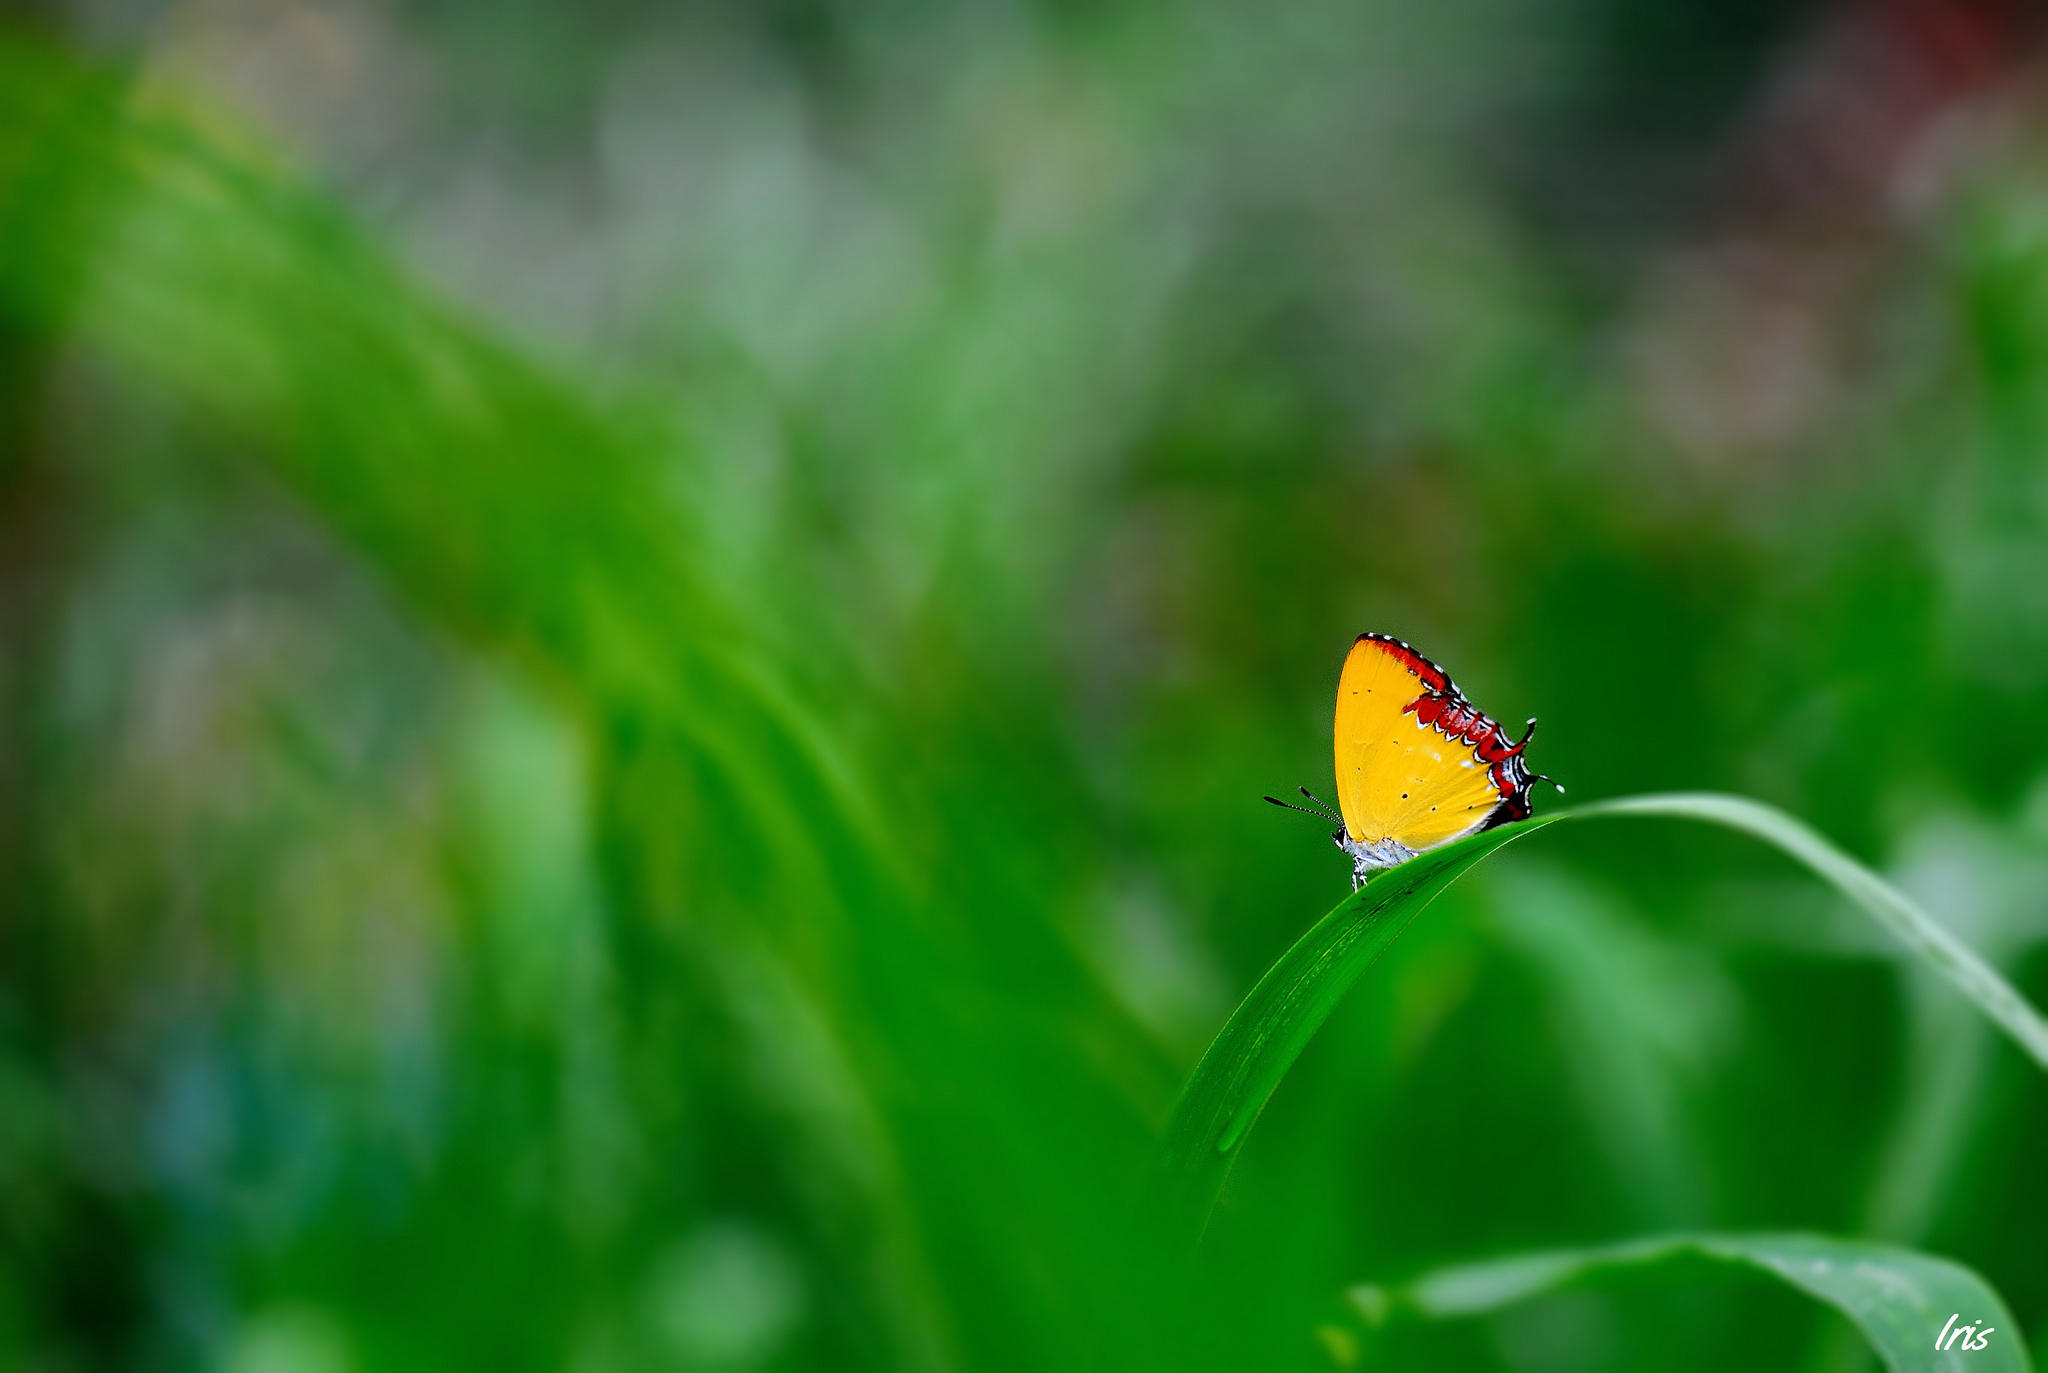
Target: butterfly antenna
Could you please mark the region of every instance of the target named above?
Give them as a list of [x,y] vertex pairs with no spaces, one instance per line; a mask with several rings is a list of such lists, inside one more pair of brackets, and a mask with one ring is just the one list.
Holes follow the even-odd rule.
[[[1312,809],[1291,803],[1269,795],[1262,798],[1269,803],[1282,808],[1308,815],[1319,820],[1332,821],[1342,825],[1340,818],[1328,812],[1326,808]],[[1306,792],[1304,787],[1303,792],[1312,801],[1316,801],[1318,808],[1322,805],[1313,795]]]
[[1343,819],[1337,811],[1323,802],[1305,787],[1298,787],[1299,792],[1316,806],[1325,817],[1341,824]]
[[1269,803],[1282,808],[1309,815],[1320,820],[1328,818],[1315,811],[1284,801],[1272,796],[1268,795],[1262,798]]
[[[1537,726],[1537,718],[1531,717],[1526,722],[1525,732],[1511,752],[1518,754],[1522,752],[1533,737]],[[1559,794],[1564,794],[1566,789],[1547,775],[1530,773],[1531,781],[1540,781],[1550,783]]]

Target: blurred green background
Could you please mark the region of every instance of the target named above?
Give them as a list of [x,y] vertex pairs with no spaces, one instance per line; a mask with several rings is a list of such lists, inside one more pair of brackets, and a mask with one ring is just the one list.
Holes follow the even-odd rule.
[[[1499,718],[1542,717],[1533,759],[1580,798],[1716,787],[1786,806],[1886,873],[2048,1003],[2048,71],[2039,12],[2015,0],[1291,0],[1282,6],[1133,0],[53,0],[0,12],[0,1368],[314,1373],[387,1370],[1076,1370],[1142,1325],[1128,1214],[1156,1132],[1205,1043],[1266,966],[1349,888],[1325,833],[1258,797],[1330,782],[1329,711],[1343,650],[1368,627],[1409,637]],[[1645,821],[1547,831],[1452,890],[1364,980],[1281,1087],[1238,1164],[1204,1247],[1177,1367],[1327,1370],[1349,1352],[1339,1292],[1462,1258],[1696,1226],[1873,1235],[1974,1265],[2038,1338],[2048,1324],[2048,1085],[2018,1052],[1803,871],[1745,839]],[[1490,1318],[1391,1335],[1366,1364],[1417,1370],[1852,1369],[1868,1361],[1834,1316],[1763,1284],[1707,1275],[1678,1286],[1565,1294]]]

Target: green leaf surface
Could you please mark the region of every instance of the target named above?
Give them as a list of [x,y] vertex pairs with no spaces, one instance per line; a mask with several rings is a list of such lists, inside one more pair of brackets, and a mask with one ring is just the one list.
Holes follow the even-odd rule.
[[[1660,1236],[1600,1247],[1532,1253],[1437,1270],[1396,1288],[1361,1284],[1347,1293],[1351,1306],[1372,1326],[1399,1320],[1444,1320],[1478,1316],[1608,1275],[1694,1258],[1743,1267],[1777,1278],[1838,1310],[1858,1328],[1893,1373],[2028,1373],[2032,1366],[2018,1324],[1996,1291],[1979,1274],[1953,1261],[1884,1245],[1805,1234],[1706,1234]],[[1986,1343],[1981,1350],[1936,1347],[1943,1334],[1958,1347],[1957,1331],[1968,1325]]]
[[1703,820],[1749,834],[1772,844],[1820,875],[1900,940],[1904,947],[1971,1000],[2040,1065],[2048,1070],[2048,1022],[2007,980],[1899,890],[1845,854],[1804,823],[1778,809],[1741,797],[1712,793],[1666,793],[1618,799],[1580,808],[1574,817],[1657,816]]
[[1905,948],[1945,978],[2044,1067],[2048,1067],[2048,1023],[2008,981],[1898,890],[1787,813],[1745,798],[1711,793],[1670,793],[1619,799],[1472,836],[1381,873],[1322,919],[1277,961],[1232,1014],[1201,1059],[1174,1110],[1155,1161],[1144,1209],[1156,1239],[1182,1250],[1198,1241],[1239,1145],[1299,1053],[1358,976],[1390,945],[1425,906],[1454,881],[1510,841],[1559,820],[1627,816],[1660,816],[1710,822],[1764,839],[1812,869],[1899,938]]
[[1234,1012],[1205,1052],[1172,1115],[1153,1175],[1146,1208],[1152,1223],[1171,1246],[1196,1242],[1238,1147],[1292,1063],[1358,976],[1377,959],[1437,895],[1489,854],[1561,816],[1486,831],[1418,856],[1400,867],[1380,872],[1323,918],[1274,964]]

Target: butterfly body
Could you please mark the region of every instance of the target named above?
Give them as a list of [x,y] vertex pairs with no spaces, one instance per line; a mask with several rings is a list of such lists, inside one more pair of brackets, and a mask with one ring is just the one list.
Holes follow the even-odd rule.
[[1444,670],[1401,640],[1368,632],[1354,641],[1340,678],[1333,733],[1340,827],[1332,839],[1353,861],[1354,886],[1378,869],[1395,866],[1430,848],[1531,814],[1530,790],[1539,776],[1529,771],[1523,753],[1535,729],[1533,719],[1520,740],[1511,742],[1499,724],[1471,703]]

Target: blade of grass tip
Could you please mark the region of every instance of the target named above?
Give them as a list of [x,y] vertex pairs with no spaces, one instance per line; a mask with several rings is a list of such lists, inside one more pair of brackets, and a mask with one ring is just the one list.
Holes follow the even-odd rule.
[[1480,1316],[1607,1275],[1693,1258],[1744,1267],[1777,1279],[1836,1309],[1858,1328],[1892,1373],[2031,1373],[2032,1364],[2016,1321],[1996,1290],[1973,1270],[1946,1259],[1883,1245],[1810,1234],[1705,1234],[1658,1236],[1592,1248],[1539,1252],[1437,1270],[1396,1288],[1362,1284],[1346,1293],[1350,1305],[1371,1327],[1399,1320],[1439,1321]]
[[1741,797],[1715,793],[1670,793],[1636,796],[1591,804],[1566,813],[1571,818],[1636,815],[1698,819],[1747,833],[1773,845],[1813,870],[1895,935],[1912,952],[1964,994],[2005,1031],[2042,1067],[2048,1070],[2048,1021],[2000,974],[1895,887],[1842,852],[1804,823],[1773,807]]
[[1308,931],[1272,966],[1215,1037],[1187,1084],[1168,1123],[1143,1204],[1144,1219],[1167,1254],[1185,1257],[1199,1238],[1238,1147],[1289,1067],[1356,978],[1391,944],[1426,905],[1472,866],[1504,845],[1560,817],[1496,828],[1426,853],[1398,867],[1377,874]]

